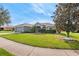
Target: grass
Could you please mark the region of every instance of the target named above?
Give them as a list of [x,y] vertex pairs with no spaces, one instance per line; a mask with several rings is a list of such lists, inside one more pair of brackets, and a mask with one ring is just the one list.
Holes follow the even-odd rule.
[[1,48],[0,49],[0,56],[12,56],[14,55]]
[[[72,48],[73,49],[79,49],[79,33],[74,33],[70,32],[70,37],[74,39],[72,42],[66,41],[66,43],[68,43]],[[61,35],[66,36],[66,32],[62,32]]]
[[[35,46],[48,48],[52,48],[65,49],[79,49],[79,42],[77,41],[70,42],[59,39],[63,36],[62,35],[52,34],[9,34],[7,35],[2,35],[2,37],[6,38],[10,40],[11,40],[21,43],[30,45]],[[77,35],[72,35],[75,36]]]
[[79,33],[72,33],[69,35],[79,41]]
[[0,31],[0,33],[9,33],[13,31],[2,31],[4,30]]
[[[70,32],[70,37],[74,38],[74,39],[79,41],[79,33],[74,33]],[[66,32],[62,32],[61,35],[66,36]]]

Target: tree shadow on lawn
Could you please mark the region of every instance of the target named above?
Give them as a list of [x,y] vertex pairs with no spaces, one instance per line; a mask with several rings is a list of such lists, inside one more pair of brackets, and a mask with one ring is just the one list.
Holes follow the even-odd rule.
[[65,40],[65,41],[70,47],[70,49],[75,50],[79,50],[79,41],[77,40]]
[[69,44],[70,48],[76,53],[79,54],[79,41],[78,40],[74,40],[70,41],[65,40],[66,43]]
[[[70,48],[75,50],[79,50],[79,41],[77,40],[73,40],[75,39],[71,40],[64,40],[70,47]],[[62,33],[59,35],[66,36],[66,33]],[[75,37],[70,34],[70,37],[73,38]]]

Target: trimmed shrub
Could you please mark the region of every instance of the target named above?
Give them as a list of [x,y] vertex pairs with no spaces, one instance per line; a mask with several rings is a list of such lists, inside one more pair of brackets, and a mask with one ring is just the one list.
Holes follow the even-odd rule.
[[46,33],[56,33],[56,30],[46,30]]
[[38,32],[45,33],[56,33],[56,30],[48,30],[42,29]]

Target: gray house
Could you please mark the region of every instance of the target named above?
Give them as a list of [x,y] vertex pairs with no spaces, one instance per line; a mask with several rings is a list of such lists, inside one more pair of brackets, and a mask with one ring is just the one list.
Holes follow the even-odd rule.
[[28,24],[24,23],[26,24],[21,24],[14,27],[15,32],[20,32],[18,33],[25,32],[30,32],[32,28],[32,24]]
[[28,24],[24,23],[26,24],[21,24],[14,27],[15,32],[20,32],[18,33],[25,32],[31,32],[33,28],[34,27],[35,27],[35,31],[36,33],[40,32],[41,29],[50,30],[54,30],[55,29],[55,25],[50,23],[40,23],[32,24]]
[[56,29],[54,24],[48,23],[38,23],[38,22],[34,25],[36,28],[35,32],[36,30],[36,32],[40,32],[41,29],[50,30],[55,30]]

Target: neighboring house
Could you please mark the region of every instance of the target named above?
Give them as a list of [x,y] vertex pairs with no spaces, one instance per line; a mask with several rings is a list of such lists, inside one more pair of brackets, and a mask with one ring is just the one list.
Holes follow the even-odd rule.
[[21,24],[14,27],[15,32],[30,32],[32,28],[32,26],[33,25],[29,24],[24,23],[26,24]]
[[54,24],[48,23],[37,23],[34,25],[36,28],[35,32],[36,31],[37,32],[41,32],[39,31],[43,29],[44,31],[44,29],[47,30],[55,30],[56,29]]
[[13,31],[14,29],[14,27],[12,26],[6,26],[5,25],[4,30],[9,31]]
[[0,30],[12,31],[14,28],[13,26],[2,26],[1,25]]

